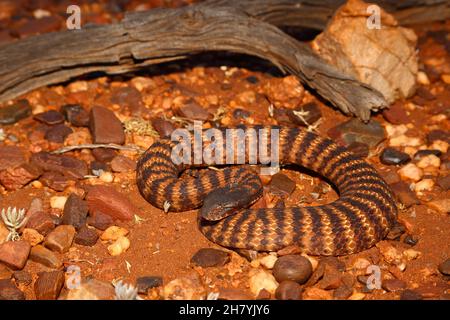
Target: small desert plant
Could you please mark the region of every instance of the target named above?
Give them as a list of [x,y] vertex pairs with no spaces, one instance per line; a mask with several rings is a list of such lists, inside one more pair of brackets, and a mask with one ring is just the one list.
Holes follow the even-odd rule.
[[20,236],[18,230],[24,225],[26,221],[25,214],[25,209],[21,209],[17,210],[17,208],[8,207],[5,211],[4,207],[1,212],[1,216],[4,223],[10,232],[7,237],[6,241],[16,241],[20,239]]
[[118,300],[142,300],[138,295],[138,289],[136,288],[132,285],[123,283],[122,281],[118,281],[115,285],[115,295],[116,293],[115,299]]

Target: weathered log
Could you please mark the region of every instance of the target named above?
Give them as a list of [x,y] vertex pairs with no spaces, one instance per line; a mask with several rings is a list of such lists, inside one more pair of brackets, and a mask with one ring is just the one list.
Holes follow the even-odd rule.
[[6,101],[41,86],[61,82],[94,71],[101,71],[109,74],[122,73],[137,69],[144,66],[178,58],[205,51],[229,51],[257,56],[270,61],[275,65],[294,74],[345,113],[356,115],[365,121],[369,119],[371,110],[377,110],[386,106],[385,100],[379,92],[340,72],[323,61],[310,50],[308,46],[297,41],[284,33],[275,26],[251,17],[239,10],[231,8],[220,8],[205,6],[192,6],[176,9],[156,9],[143,13],[128,14],[120,23],[45,34],[28,38],[0,47],[0,101]]

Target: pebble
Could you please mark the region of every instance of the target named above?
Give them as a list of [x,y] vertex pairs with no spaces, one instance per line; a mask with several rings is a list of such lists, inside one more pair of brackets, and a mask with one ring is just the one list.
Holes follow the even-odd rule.
[[137,278],[136,284],[138,291],[138,293],[143,294],[147,294],[148,290],[152,288],[159,287],[163,286],[163,281],[162,277],[156,276],[144,276],[146,277],[141,277]]
[[[447,152],[449,149],[450,143],[440,140],[436,140],[430,145],[430,149],[438,151],[442,154],[443,153],[447,153]],[[440,156],[440,154],[437,155]]]
[[254,299],[254,297],[247,293],[242,291],[242,290],[234,288],[220,288],[219,291],[219,295],[218,299],[221,300],[250,300]]
[[400,300],[423,300],[423,296],[418,292],[414,291],[415,290],[405,289],[407,290],[403,290],[400,296]]
[[445,175],[447,176],[442,176],[437,179],[437,183],[444,191],[448,191],[450,188],[450,175]]
[[331,300],[333,299],[332,292],[330,291],[325,290],[313,287],[307,287],[303,292],[303,300]]
[[437,129],[430,131],[427,135],[427,140],[428,144],[432,144],[434,141],[439,140],[444,141],[450,144],[450,133],[447,131]]
[[130,246],[130,242],[128,238],[123,236],[121,236],[113,243],[107,247],[107,249],[110,255],[113,256],[117,256],[128,250],[128,249]]
[[50,268],[57,269],[58,269],[62,266],[62,262],[60,258],[52,251],[48,249],[41,245],[37,245],[31,249],[30,256],[30,260],[41,264]]
[[329,290],[337,289],[342,283],[342,272],[341,272],[334,266],[329,264],[325,264],[324,274],[323,275],[322,279],[318,282],[318,286],[320,289]]
[[118,173],[125,172],[131,172],[135,170],[136,168],[136,161],[133,160],[125,156],[119,155],[118,154],[111,162],[111,169],[115,172],[120,172]]
[[275,195],[282,196],[289,196],[295,190],[296,184],[296,183],[284,174],[282,173],[278,173],[274,175],[273,174],[271,181],[269,185],[270,192]]
[[418,150],[414,155],[414,160],[419,160],[426,156],[433,155],[439,157],[442,153],[440,150],[426,149],[422,150]]
[[344,284],[340,286],[335,290],[333,292],[333,298],[339,300],[346,300],[353,295],[353,291],[352,287],[345,285]]
[[62,224],[74,226],[77,230],[84,226],[86,223],[88,211],[88,206],[87,202],[77,195],[73,193],[68,196],[63,209],[62,220]]
[[381,163],[388,165],[397,165],[404,164],[410,161],[411,159],[409,155],[403,152],[396,150],[395,148],[387,147],[382,152],[380,156],[380,159]]
[[38,273],[38,278],[34,285],[34,289],[35,295],[37,300],[56,300],[60,293],[64,284],[65,278],[63,271],[51,271],[49,272],[42,272]]
[[26,226],[28,228],[34,229],[44,236],[48,234],[49,232],[55,228],[55,224],[53,220],[50,215],[44,212],[40,211],[39,211],[29,216]]
[[101,234],[100,239],[103,241],[115,241],[124,236],[128,235],[129,231],[126,229],[122,227],[114,226],[112,226],[108,228]]
[[417,147],[421,145],[422,145],[422,141],[420,138],[416,137],[411,137],[404,135],[401,135],[394,137],[389,140],[389,146],[394,147],[408,147],[406,146]]
[[249,280],[250,290],[256,298],[258,296],[259,292],[264,289],[268,291],[269,293],[273,295],[278,287],[278,283],[273,275],[267,271],[260,269],[252,269],[249,274]]
[[75,236],[74,241],[77,244],[85,246],[94,246],[97,242],[99,236],[96,230],[84,226],[80,228]]
[[420,70],[417,74],[417,82],[422,85],[428,85],[430,84],[430,80],[428,78],[427,74],[425,72],[421,71]]
[[424,179],[415,184],[414,188],[416,192],[429,191],[431,191],[432,190],[435,183],[434,180],[430,179]]
[[64,143],[65,140],[67,136],[74,132],[71,128],[63,124],[59,124],[52,127],[46,131],[45,135],[45,139],[51,142],[60,143]]
[[426,203],[427,206],[436,211],[443,214],[448,213],[450,213],[450,198],[446,198],[442,199],[439,199],[431,201]]
[[88,169],[87,165],[84,161],[68,156],[51,154],[46,152],[40,152],[32,155],[30,161],[36,165],[44,171],[53,171],[61,174],[69,178],[77,179],[81,179],[88,174]]
[[276,262],[273,268],[273,274],[278,282],[289,280],[297,282],[301,284],[305,283],[312,275],[312,266],[310,261],[306,258],[302,256],[298,255],[287,255],[279,258]]
[[175,110],[175,113],[179,116],[192,120],[198,120],[205,121],[209,120],[212,116],[213,115],[203,108],[197,103],[195,101],[191,101],[181,106]]
[[2,279],[4,280],[0,280],[0,300],[25,300],[25,294],[20,290],[16,287],[10,279]]
[[418,243],[419,239],[417,236],[411,235],[408,234],[404,239],[404,243],[408,244],[409,245],[414,246]]
[[40,180],[43,185],[52,189],[59,192],[64,191],[70,184],[70,180],[68,178],[61,174],[57,172],[49,171],[51,172],[45,172],[40,178]]
[[366,124],[357,119],[358,118],[353,118],[329,130],[328,134],[330,137],[347,146],[354,142],[364,143],[370,147],[374,147],[380,143],[381,141],[385,139],[385,132],[383,128],[379,122],[375,120],[371,120]]
[[450,259],[448,259],[446,260],[440,264],[439,263],[438,269],[441,273],[445,275],[450,276]]
[[87,220],[88,225],[95,227],[97,229],[102,230],[106,230],[106,229],[114,224],[114,221],[112,217],[103,213],[100,211],[91,211],[89,216]]
[[37,167],[31,164],[25,163],[18,166],[12,167],[2,171],[0,171],[0,183],[8,190],[17,190],[23,187],[30,182],[36,179],[41,175],[42,171]]
[[276,299],[281,300],[301,300],[302,298],[302,288],[297,282],[288,280],[280,283],[278,287],[275,292],[275,295]]
[[107,183],[112,183],[114,180],[114,176],[111,172],[105,171],[101,173],[99,177],[100,181]]
[[50,198],[50,206],[52,207],[50,208],[63,210],[65,206],[66,200],[67,202],[67,197],[65,196],[54,196]]
[[129,109],[133,115],[138,115],[141,113],[141,109],[143,105],[142,96],[139,90],[138,90],[133,86],[128,87],[124,87],[114,88],[111,93],[111,97],[110,100],[112,104],[116,104]]
[[272,294],[268,291],[265,289],[261,289],[255,299],[258,300],[270,300],[272,296]]
[[117,151],[113,149],[109,148],[96,148],[92,150],[92,154],[98,162],[105,163],[111,162],[117,155]]
[[125,195],[117,191],[114,187],[97,185],[91,188],[88,192],[86,198],[88,202],[89,210],[91,212],[97,211],[101,211],[102,213],[110,215],[112,218],[122,220],[132,220],[135,214],[139,215],[140,211]]
[[287,109],[287,115],[292,123],[296,125],[306,127],[313,124],[319,120],[322,116],[321,112],[318,106],[315,102],[311,102],[294,109]]
[[10,146],[0,145],[0,171],[2,171],[8,169],[8,168],[18,166],[22,164],[26,163],[25,155],[24,154],[21,148],[16,146]]
[[417,163],[417,167],[421,168],[423,169],[432,166],[430,167],[434,167],[439,168],[439,167],[441,163],[440,158],[435,155],[431,154],[421,158]]
[[367,296],[364,293],[356,292],[355,292],[347,299],[350,300],[362,300]]
[[22,240],[18,241],[10,241],[0,244],[0,262],[5,264],[8,267],[14,270],[19,270],[23,269],[25,265],[29,255],[31,248],[30,244],[25,241]]
[[23,271],[16,271],[13,273],[13,277],[16,282],[16,283],[25,285],[26,286],[30,285],[32,282],[32,275],[30,272],[22,270]]
[[403,104],[398,102],[393,104],[387,109],[384,109],[382,113],[383,117],[389,122],[395,125],[409,123],[410,121],[409,117],[402,105]]
[[397,171],[400,177],[404,180],[411,180],[415,182],[417,182],[421,180],[423,176],[423,170],[412,163],[409,163]]
[[406,249],[403,253],[403,254],[407,259],[408,260],[414,260],[420,257],[421,256],[421,252],[413,249]]
[[0,125],[4,125],[13,124],[31,115],[31,107],[28,101],[24,99],[22,100],[18,100],[16,103],[0,108]]
[[92,278],[88,278],[85,280],[83,280],[80,286],[76,288],[69,290],[62,294],[60,298],[67,300],[110,300],[114,299],[115,295],[115,291],[114,287],[111,283],[102,281]]
[[59,112],[54,110],[51,110],[40,113],[34,115],[34,119],[48,125],[53,125],[60,124],[64,122],[64,116]]
[[163,297],[167,300],[203,300],[206,296],[206,292],[204,287],[199,276],[196,272],[192,272],[185,276],[171,281],[164,286],[162,293]]
[[209,267],[218,267],[223,266],[230,261],[230,255],[225,251],[212,248],[203,248],[198,250],[191,259],[191,263],[204,268]]
[[43,241],[44,237],[44,236],[34,229],[26,228],[24,228],[22,232],[22,234],[21,238],[29,243],[33,247],[37,245]]
[[75,235],[76,231],[74,227],[70,225],[62,225],[58,226],[48,234],[44,242],[44,245],[51,250],[61,253],[67,252],[71,246]]
[[398,182],[390,185],[392,190],[399,201],[407,208],[411,207],[412,205],[419,204],[420,202],[416,196],[416,194],[409,188],[408,184],[402,181]]
[[393,292],[400,291],[406,289],[406,284],[404,281],[397,279],[387,279],[382,281],[382,288],[387,291],[389,292]]
[[89,128],[93,137],[94,143],[102,143],[107,144],[111,143],[120,144],[124,144],[125,140],[125,136],[123,126],[120,120],[116,116],[113,111],[103,107],[95,106],[91,109],[90,116]]
[[81,105],[75,104],[66,104],[61,107],[60,111],[64,116],[67,121],[72,125],[76,127],[88,127],[89,123],[89,114]]
[[174,125],[170,122],[166,120],[160,118],[156,118],[151,121],[153,128],[157,131],[161,138],[166,138],[171,136],[172,132],[176,129]]
[[277,256],[270,254],[267,255],[259,259],[260,264],[267,269],[273,269],[274,266],[278,258],[277,257]]

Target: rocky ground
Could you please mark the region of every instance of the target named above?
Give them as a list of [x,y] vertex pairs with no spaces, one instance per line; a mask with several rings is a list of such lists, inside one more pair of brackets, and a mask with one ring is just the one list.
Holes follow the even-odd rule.
[[[93,76],[56,86],[41,88],[2,106],[0,110],[0,204],[5,217],[0,223],[0,299],[24,299],[135,298],[150,299],[389,299],[450,299],[450,150],[450,103],[450,22],[413,26],[419,38],[420,69],[416,94],[407,100],[395,102],[388,111],[374,115],[368,126],[342,115],[301,85],[295,77],[281,75],[269,64],[251,57],[223,54],[204,54],[187,61],[156,66],[137,74],[112,77]],[[305,126],[348,146],[375,166],[392,188],[399,202],[399,223],[384,241],[362,253],[336,258],[309,257],[295,247],[289,247],[276,253],[240,254],[217,246],[205,239],[196,226],[197,211],[167,214],[146,202],[137,191],[134,171],[139,153],[135,146],[145,149],[153,142],[195,119],[204,121],[206,127],[246,124],[279,124],[287,126]],[[0,43],[64,28],[65,5],[46,1],[2,1],[0,5]],[[337,198],[335,191],[325,182],[305,171],[289,168],[270,178],[262,177],[265,187],[264,197],[255,206],[272,207],[276,205],[315,205],[329,202]],[[163,4],[158,1],[129,1],[107,1],[81,6],[87,21],[94,23],[111,23],[121,18],[124,10],[145,9]],[[121,149],[90,148],[60,149],[64,147],[94,143],[116,143]],[[381,282],[374,281],[378,269]],[[182,5],[177,0],[169,5]]]

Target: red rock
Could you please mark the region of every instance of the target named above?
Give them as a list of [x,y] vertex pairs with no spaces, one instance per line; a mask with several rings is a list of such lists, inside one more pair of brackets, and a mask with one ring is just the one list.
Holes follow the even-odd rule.
[[91,109],[89,126],[91,133],[93,137],[94,143],[108,143],[123,144],[125,141],[125,137],[124,130],[122,124],[112,111],[106,108],[98,106],[96,106]]
[[64,284],[65,278],[63,271],[53,271],[49,272],[40,272],[36,281],[34,285],[34,289],[37,300],[53,300],[57,299],[59,295]]
[[281,173],[278,173],[274,175],[273,176],[269,186],[270,190],[271,193],[276,195],[283,196],[288,196],[294,191],[296,186],[295,182],[285,175]]
[[342,273],[335,267],[329,264],[326,264],[325,267],[323,278],[318,282],[318,286],[320,289],[329,290],[337,289],[341,284],[342,282]]
[[71,246],[75,235],[76,231],[74,227],[70,225],[60,225],[50,232],[47,236],[44,242],[45,246],[53,251],[61,253],[67,252]]
[[69,179],[65,176],[60,173],[52,171],[48,171],[50,172],[45,172],[39,179],[42,184],[56,191],[63,191],[70,185],[72,180]]
[[136,168],[136,161],[133,160],[127,157],[121,155],[117,155],[111,162],[111,169],[115,172],[127,172],[134,171]]
[[388,109],[384,109],[382,113],[384,118],[389,122],[396,125],[401,124],[405,124],[411,122],[408,115],[403,107],[401,103],[393,103]]
[[77,179],[81,179],[88,174],[88,169],[87,164],[83,161],[72,157],[61,155],[56,155],[45,152],[39,152],[31,156],[31,162],[45,171],[52,171],[57,172],[69,178]]
[[21,188],[30,182],[36,179],[41,175],[42,171],[38,167],[31,164],[24,163],[16,167],[11,167],[7,169],[0,172],[0,183],[8,190],[16,190]]
[[191,259],[191,263],[204,268],[209,267],[219,267],[224,265],[230,261],[230,257],[228,253],[222,250],[211,248],[203,248],[198,250]]
[[64,142],[66,138],[69,134],[73,133],[73,130],[69,127],[63,124],[59,124],[52,127],[48,130],[47,131],[45,135],[45,139],[51,142],[60,143],[64,143]]
[[382,282],[382,288],[387,291],[389,292],[393,292],[402,290],[406,289],[406,284],[404,281],[397,279],[387,279]]
[[97,229],[102,230],[106,230],[106,229],[114,224],[114,219],[109,215],[105,214],[100,211],[96,210],[98,211],[91,211],[89,216],[87,220],[88,225],[95,227]]
[[28,100],[22,99],[10,105],[0,108],[0,124],[2,125],[9,124],[13,124],[24,118],[28,117],[31,113],[31,107]]
[[55,224],[53,220],[50,215],[44,212],[40,211],[39,211],[29,216],[26,226],[28,228],[34,229],[44,236],[48,234],[49,232],[55,228]]
[[6,279],[11,279],[12,273],[12,271],[4,265],[2,264],[0,264],[0,278],[1,280]]
[[297,282],[288,280],[280,283],[280,284],[276,290],[275,295],[276,299],[281,300],[301,300],[302,296],[302,288]]
[[96,230],[83,226],[78,232],[75,237],[74,242],[77,244],[85,246],[94,246],[98,240],[99,236]]
[[64,208],[62,218],[62,224],[70,225],[74,226],[77,230],[84,226],[86,222],[88,211],[88,206],[87,202],[83,200],[77,195],[72,193],[67,199]]
[[112,104],[117,104],[121,106],[129,109],[133,115],[139,115],[143,106],[142,97],[141,93],[137,89],[133,87],[119,87],[121,88],[116,88],[112,90],[111,97],[110,99]]
[[200,106],[199,104],[194,101],[192,101],[188,103],[183,105],[177,109],[175,111],[176,114],[182,117],[193,120],[198,120],[205,121],[209,120],[212,116],[212,114],[207,111]]
[[58,269],[62,266],[62,262],[61,260],[55,253],[41,245],[37,245],[31,249],[30,255],[29,259],[33,261],[54,269]]
[[152,120],[152,125],[156,131],[157,131],[161,138],[171,137],[170,136],[175,129],[174,125],[170,122],[166,120],[159,118],[157,118]]
[[19,270],[23,269],[25,265],[29,255],[31,247],[29,243],[25,241],[8,241],[0,245],[0,262],[11,268],[15,270],[19,269]]
[[107,148],[97,148],[92,150],[92,154],[95,158],[98,161],[102,163],[106,163],[111,161],[117,155],[117,151],[113,149]]
[[42,122],[48,125],[53,125],[60,124],[64,122],[64,118],[62,114],[57,111],[53,110],[50,110],[34,115],[34,119],[38,121]]
[[24,154],[21,148],[14,146],[7,146],[1,145],[0,148],[0,171],[5,170],[9,168],[18,166],[25,163],[26,161]]
[[27,271],[22,270],[20,271],[15,271],[13,275],[13,277],[17,284],[22,284],[27,286],[32,283],[32,277],[31,273]]
[[391,188],[398,200],[407,208],[415,204],[419,204],[420,202],[417,198],[415,193],[409,188],[408,184],[403,181],[401,181],[390,185]]
[[139,209],[133,204],[130,201],[125,195],[117,191],[113,187],[98,185],[92,187],[88,192],[86,198],[88,202],[90,212],[99,211],[105,214],[107,214],[116,219],[123,220],[131,220],[135,214],[139,214]]
[[0,300],[25,300],[25,296],[23,292],[16,287],[12,282],[13,281],[9,280],[5,279],[6,280],[0,280]]

